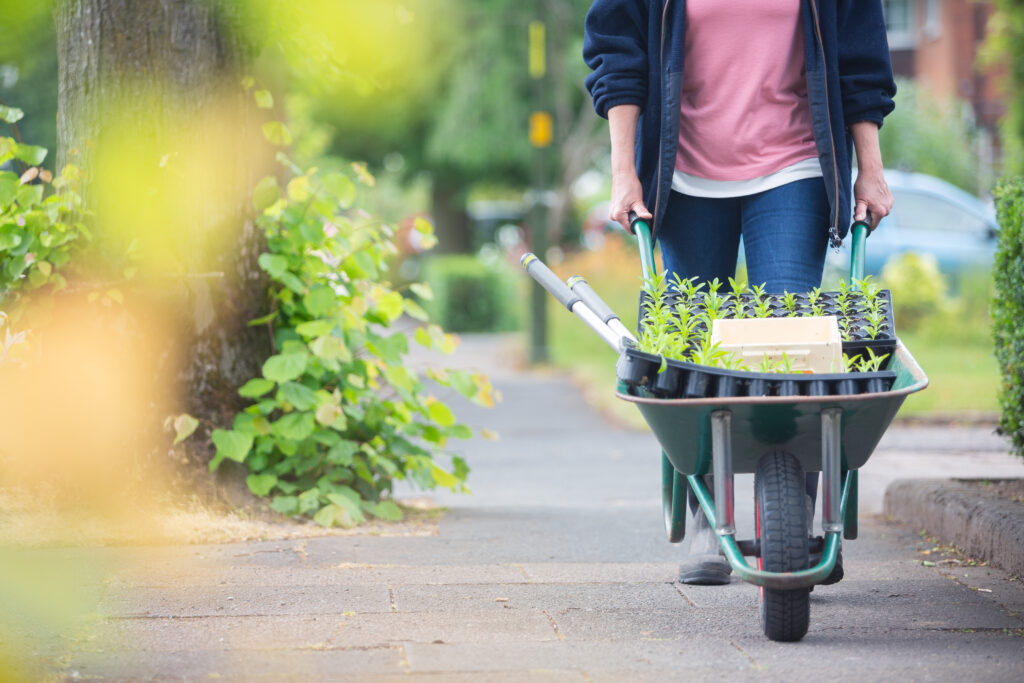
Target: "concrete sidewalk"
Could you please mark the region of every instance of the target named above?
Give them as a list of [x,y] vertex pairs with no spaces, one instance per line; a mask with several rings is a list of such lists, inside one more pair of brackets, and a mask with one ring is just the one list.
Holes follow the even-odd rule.
[[[771,643],[759,632],[757,588],[738,582],[722,587],[685,587],[674,582],[682,550],[665,541],[661,519],[658,445],[649,433],[622,431],[588,408],[564,376],[516,373],[506,338],[467,338],[462,361],[490,371],[505,401],[492,412],[459,405],[460,420],[498,430],[501,441],[473,440],[462,448],[472,467],[473,496],[436,495],[450,509],[434,537],[365,536],[151,549],[108,549],[89,556],[111,568],[102,599],[103,622],[85,638],[36,638],[24,644],[53,659],[67,678],[385,681],[483,681],[850,680],[953,680],[1016,681],[1024,679],[1024,587],[996,569],[921,562],[932,547],[916,531],[877,516],[887,482],[923,468],[1018,472],[1024,468],[984,434],[944,429],[917,431],[894,427],[864,472],[861,538],[844,546],[846,580],[813,591],[811,631],[800,644]],[[740,482],[738,518],[751,519],[749,483]],[[83,551],[54,551],[69,568],[81,564]]]

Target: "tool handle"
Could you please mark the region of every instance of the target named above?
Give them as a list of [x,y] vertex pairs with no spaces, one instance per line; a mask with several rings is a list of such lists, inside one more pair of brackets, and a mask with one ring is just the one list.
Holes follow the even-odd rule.
[[582,276],[573,276],[567,282],[573,293],[579,297],[587,307],[591,309],[603,322],[607,323],[611,320],[620,318],[600,297],[586,281]]
[[568,309],[572,311],[573,305],[583,300],[578,296],[563,282],[533,253],[527,252],[521,259],[521,265],[531,277]]
[[646,280],[652,279],[656,272],[654,264],[652,231],[649,224],[646,219],[639,217],[635,211],[629,211],[630,230],[637,237],[640,254],[642,273],[643,278]]

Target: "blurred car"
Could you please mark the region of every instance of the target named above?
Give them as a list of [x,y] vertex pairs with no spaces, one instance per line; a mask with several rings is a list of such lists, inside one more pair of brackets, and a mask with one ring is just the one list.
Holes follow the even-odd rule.
[[[895,202],[891,214],[883,219],[866,242],[865,274],[878,275],[889,258],[910,251],[934,255],[943,274],[954,277],[971,269],[988,270],[992,265],[998,230],[994,208],[971,194],[941,179],[923,174],[885,169],[885,177]],[[850,239],[847,238],[839,254],[829,249],[828,264],[848,273]]]

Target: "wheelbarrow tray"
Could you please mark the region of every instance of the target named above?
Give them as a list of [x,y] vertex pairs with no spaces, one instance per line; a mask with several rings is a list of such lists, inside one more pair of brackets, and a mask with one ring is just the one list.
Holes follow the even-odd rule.
[[797,457],[806,472],[821,471],[822,411],[829,408],[841,408],[841,440],[842,466],[844,470],[856,470],[865,464],[907,396],[926,387],[928,379],[909,351],[897,339],[897,348],[887,368],[897,373],[890,391],[843,396],[787,396],[662,399],[653,397],[643,389],[620,383],[617,397],[635,404],[652,430],[669,460],[678,472],[685,475],[701,475],[710,472],[712,467],[711,413],[728,409],[732,414],[732,466],[735,473],[754,473],[762,455],[768,450],[782,449]]

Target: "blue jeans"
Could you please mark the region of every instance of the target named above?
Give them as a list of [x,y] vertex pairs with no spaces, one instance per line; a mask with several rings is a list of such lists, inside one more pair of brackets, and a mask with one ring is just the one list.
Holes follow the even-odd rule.
[[[829,206],[822,178],[811,178],[797,181],[753,195],[729,198],[704,198],[671,193],[658,239],[665,271],[683,278],[697,277],[699,282],[707,282],[717,277],[723,283],[735,275],[739,242],[742,234],[748,273],[748,282],[752,285],[765,285],[765,292],[806,292],[820,286],[828,244]],[[813,502],[816,498],[818,473],[806,473],[806,489]],[[695,513],[698,504],[694,493],[689,491],[689,508]]]
[[765,284],[767,293],[806,292],[820,285],[828,243],[829,207],[822,178],[811,178],[797,181],[753,195],[730,198],[702,198],[671,192],[658,239],[665,271],[683,278],[697,277],[701,283],[717,278],[724,283],[735,274],[739,242],[742,234],[750,285]]

